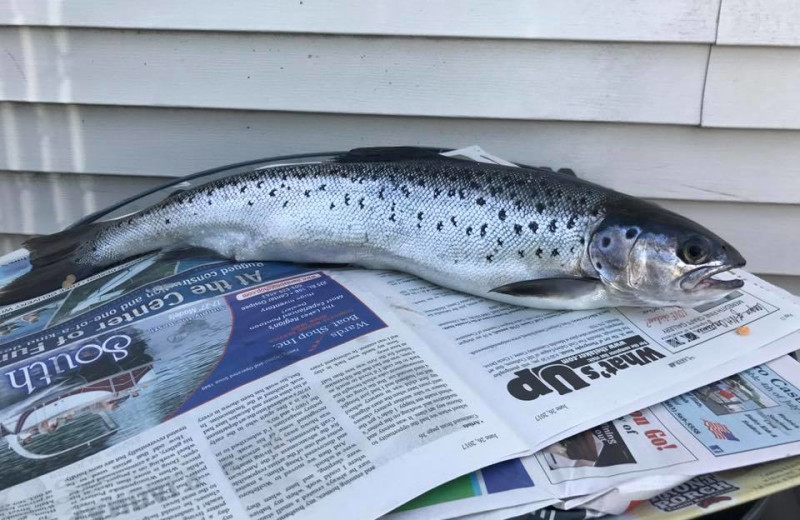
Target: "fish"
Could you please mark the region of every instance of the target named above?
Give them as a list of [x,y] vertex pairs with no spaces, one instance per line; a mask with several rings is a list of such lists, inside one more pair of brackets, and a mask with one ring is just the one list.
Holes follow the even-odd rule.
[[412,147],[357,148],[326,161],[278,165],[238,174],[179,192],[139,212],[108,221],[85,224],[50,235],[33,238],[22,245],[30,253],[31,270],[0,290],[0,305],[42,295],[138,255],[181,247],[205,248],[234,261],[281,261],[318,264],[341,264],[405,272],[444,287],[509,304],[548,309],[589,309],[620,306],[691,306],[716,300],[743,286],[742,279],[719,279],[716,275],[745,265],[745,258],[728,242],[695,222],[659,206],[576,177],[572,172],[532,167],[511,167],[447,157],[428,149]]

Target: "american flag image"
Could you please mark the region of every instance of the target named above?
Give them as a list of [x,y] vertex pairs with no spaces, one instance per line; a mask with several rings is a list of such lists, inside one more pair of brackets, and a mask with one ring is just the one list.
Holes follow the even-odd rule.
[[739,441],[739,440],[727,426],[721,423],[704,420],[703,419],[703,423],[707,429],[711,432],[714,437],[720,440],[724,440]]

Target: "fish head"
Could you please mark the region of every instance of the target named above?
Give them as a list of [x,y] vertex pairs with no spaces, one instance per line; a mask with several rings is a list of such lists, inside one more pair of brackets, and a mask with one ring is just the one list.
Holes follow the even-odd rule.
[[611,208],[593,231],[588,242],[588,257],[597,276],[623,304],[662,306],[674,305],[687,306],[715,300],[742,286],[744,282],[738,279],[726,280],[714,278],[717,274],[745,265],[745,259],[733,246],[706,228],[686,218],[655,205],[638,201],[630,207]]

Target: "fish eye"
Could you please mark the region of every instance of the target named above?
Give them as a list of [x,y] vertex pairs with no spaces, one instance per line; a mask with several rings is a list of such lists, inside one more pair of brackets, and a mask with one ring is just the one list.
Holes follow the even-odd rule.
[[688,264],[695,265],[703,263],[707,260],[709,256],[707,248],[705,243],[697,238],[686,240],[679,249],[678,255],[682,261]]

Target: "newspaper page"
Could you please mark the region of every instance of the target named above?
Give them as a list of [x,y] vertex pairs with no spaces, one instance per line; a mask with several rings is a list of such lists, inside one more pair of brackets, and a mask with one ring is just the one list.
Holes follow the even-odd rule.
[[[677,397],[657,406],[630,414],[573,436],[547,447],[533,456],[502,463],[496,466],[520,465],[510,474],[525,475],[517,480],[532,482],[536,478],[538,492],[556,497],[581,497],[549,502],[569,508],[596,506],[601,496],[603,506],[610,507],[613,499],[620,498],[623,510],[629,501],[620,495],[635,491],[635,497],[645,498],[709,470],[715,471],[760,463],[800,453],[800,445],[796,425],[800,423],[800,403],[794,396],[800,383],[800,364],[788,355],[766,365],[756,367]],[[473,514],[502,508],[509,517],[514,510],[521,514],[535,507],[521,500],[524,496],[497,492],[493,499],[451,502],[449,508],[424,508],[417,511],[444,518],[458,516],[466,510]],[[691,424],[689,413],[693,416],[706,415],[715,419],[695,421],[706,427],[707,435]],[[543,507],[549,503],[535,501],[537,507]],[[421,507],[416,500],[407,506]],[[759,429],[748,428],[744,425],[759,425]]]
[[771,292],[766,283],[743,271],[734,274],[747,282],[743,288],[718,301],[694,308],[613,308],[571,312],[531,309],[503,304],[448,290],[402,273],[348,271],[347,278],[372,288],[425,334],[433,348],[484,396],[534,451],[603,422],[672,397],[793,351],[799,340],[791,336],[800,328],[800,307],[780,294]]
[[559,497],[570,497],[603,491],[617,483],[639,477],[663,474],[693,475],[745,466],[800,454],[800,364],[788,355],[767,364],[758,366],[669,400],[659,405],[629,414],[612,422],[608,422],[549,446],[534,456],[523,459],[523,464],[537,464],[545,473],[549,491]]
[[[103,518],[329,518],[332,510],[347,518],[375,518],[447,480],[521,453],[526,447],[461,379],[390,309],[369,293],[340,282],[337,274],[287,264],[254,262],[237,264],[193,258],[177,260],[155,255],[126,264],[28,305],[16,305],[0,311],[0,429],[5,449],[0,449],[0,518]],[[27,269],[24,259],[13,257],[0,268],[0,276],[8,280]]]

